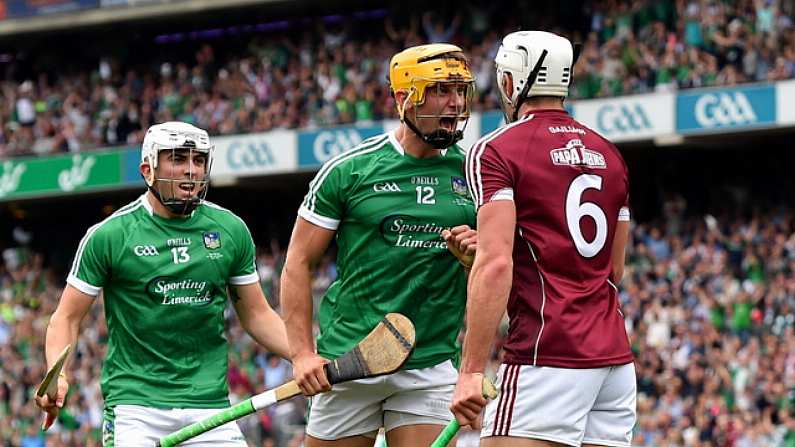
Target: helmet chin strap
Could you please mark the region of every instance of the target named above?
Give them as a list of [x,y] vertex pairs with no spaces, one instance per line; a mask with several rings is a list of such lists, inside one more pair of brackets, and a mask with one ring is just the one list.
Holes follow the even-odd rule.
[[463,131],[459,130],[451,131],[444,129],[437,129],[430,133],[426,134],[421,133],[414,123],[409,120],[408,117],[404,117],[403,121],[421,140],[437,149],[444,149],[451,146],[463,138]]
[[[147,185],[148,188],[162,205],[175,215],[186,216],[193,212],[200,203],[202,199],[198,197],[187,199],[172,199],[164,202],[164,200],[159,192],[154,186],[154,181],[152,185]],[[156,183],[159,180],[155,180]]]

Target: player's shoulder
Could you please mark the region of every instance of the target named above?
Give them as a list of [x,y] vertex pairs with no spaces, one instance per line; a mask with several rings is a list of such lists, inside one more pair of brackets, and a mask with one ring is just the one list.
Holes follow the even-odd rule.
[[617,150],[617,149],[614,143],[597,131],[586,125],[576,120],[572,119],[572,122],[576,127],[585,131],[584,135],[591,137],[599,143],[612,150]]
[[382,154],[389,150],[395,151],[394,146],[389,133],[384,133],[364,140],[360,143],[333,157],[324,163],[319,172],[319,175],[337,170],[342,171],[364,164],[371,162],[374,158],[378,158]]
[[225,228],[233,228],[237,227],[244,228],[248,228],[242,218],[232,211],[211,201],[203,200],[201,207],[201,212],[203,216],[220,224]]
[[466,156],[467,151],[463,147],[458,144],[454,144],[448,148],[446,156],[452,158],[457,159],[461,159],[463,160]]
[[595,148],[589,147],[590,148],[609,152],[620,161],[622,168],[626,169],[626,164],[620,152],[615,144],[606,137],[591,128],[580,122],[573,119],[572,120],[576,127],[585,130],[585,134],[591,139],[591,145],[595,144],[599,146]]
[[87,232],[88,234],[97,235],[105,237],[124,237],[125,230],[131,227],[141,217],[142,213],[146,213],[145,205],[143,201],[146,200],[144,194],[137,199],[120,208],[101,221],[93,225]]
[[520,135],[524,135],[528,132],[532,132],[536,125],[533,121],[534,116],[531,114],[512,123],[506,124],[483,136],[474,143],[468,153],[467,158],[479,157],[490,148],[498,151],[502,148],[509,148],[515,146],[512,142],[517,140]]

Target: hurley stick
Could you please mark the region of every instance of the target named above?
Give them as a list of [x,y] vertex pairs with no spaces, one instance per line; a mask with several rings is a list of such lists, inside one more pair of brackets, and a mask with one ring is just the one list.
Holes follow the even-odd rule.
[[[396,313],[390,313],[356,346],[350,351],[325,365],[325,372],[331,384],[392,373],[400,368],[407,360],[414,346],[415,340],[415,333],[413,325],[407,317]],[[161,447],[171,447],[229,422],[253,413],[258,410],[301,394],[301,390],[295,381],[291,381],[276,388],[254,396],[208,418],[185,427],[160,439],[156,446]]]

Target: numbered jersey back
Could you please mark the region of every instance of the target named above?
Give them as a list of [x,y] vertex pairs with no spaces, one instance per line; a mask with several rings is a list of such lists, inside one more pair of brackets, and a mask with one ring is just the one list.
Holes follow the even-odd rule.
[[514,249],[514,280],[508,309],[511,320],[509,338],[505,346],[506,362],[547,366],[586,368],[628,363],[632,359],[614,285],[609,280],[611,269],[611,249],[618,220],[629,220],[627,170],[624,162],[614,145],[561,110],[542,110],[486,136],[474,146],[467,156],[467,177],[477,208],[495,200],[513,200],[516,206],[517,222]]

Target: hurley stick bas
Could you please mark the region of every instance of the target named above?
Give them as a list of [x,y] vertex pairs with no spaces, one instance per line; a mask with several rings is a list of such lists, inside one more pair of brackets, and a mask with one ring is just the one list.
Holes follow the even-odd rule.
[[[431,447],[445,447],[457,433],[460,427],[459,422],[454,418],[443,430],[433,443],[432,442]],[[498,392],[495,386],[491,380],[484,376],[482,383],[482,394],[485,399],[493,399],[497,397]]]
[[[406,317],[397,313],[390,313],[361,341],[350,351],[325,365],[325,371],[328,379],[331,384],[392,373],[398,370],[407,360],[414,346],[415,340],[415,331],[412,322]],[[156,445],[158,447],[171,447],[227,423],[279,402],[302,394],[297,384],[294,380],[268,391],[258,394],[212,416],[183,428],[160,439]]]
[[[61,374],[65,362],[71,350],[71,345],[67,345],[59,355],[56,361],[53,365],[47,372],[44,378],[35,391],[36,396],[41,397],[46,394],[51,401],[55,400],[57,396],[57,390],[58,378]],[[45,431],[51,426],[55,419],[54,417],[47,413],[41,427]]]

